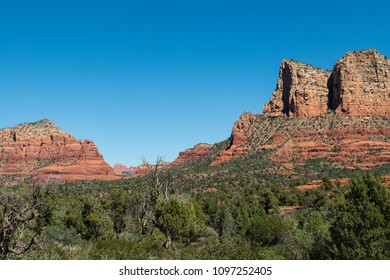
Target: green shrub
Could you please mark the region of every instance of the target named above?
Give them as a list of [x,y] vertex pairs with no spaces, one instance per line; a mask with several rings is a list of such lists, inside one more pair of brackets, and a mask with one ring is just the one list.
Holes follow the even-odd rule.
[[181,201],[175,197],[167,201],[165,200],[160,201],[155,210],[156,223],[158,227],[165,235],[173,240],[186,242],[188,244],[203,235],[206,227],[205,222],[206,217],[200,206],[190,201]]
[[269,215],[264,215],[262,216],[256,216],[251,218],[248,229],[247,228],[246,234],[247,238],[254,243],[257,243],[265,246],[269,246],[284,242],[283,241],[288,231],[288,227],[284,222],[279,216]]

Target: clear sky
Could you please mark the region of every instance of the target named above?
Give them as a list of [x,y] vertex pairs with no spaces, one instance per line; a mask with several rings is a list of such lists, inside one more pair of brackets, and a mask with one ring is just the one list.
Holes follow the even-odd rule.
[[19,123],[36,121],[45,118],[51,119],[66,132],[73,134],[77,139],[92,139],[109,164],[120,162],[126,165],[138,165],[143,157],[151,161],[161,154],[168,162],[177,157],[178,153],[198,143],[215,143],[228,138],[233,124],[244,110],[260,113],[265,102],[269,99],[276,84],[280,60],[290,58],[328,69],[347,51],[373,48],[390,57],[390,4],[386,1],[260,1],[166,0],[162,1],[140,0],[73,0],[39,1],[0,0],[0,127],[8,127]]

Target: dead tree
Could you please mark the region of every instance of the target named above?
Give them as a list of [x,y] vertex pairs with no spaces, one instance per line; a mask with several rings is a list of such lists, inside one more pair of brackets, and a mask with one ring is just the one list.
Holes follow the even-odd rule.
[[4,188],[0,190],[0,259],[7,259],[11,255],[22,255],[32,248],[37,242],[37,238],[41,232],[44,226],[45,208],[41,198],[41,194],[40,187],[36,186],[32,186],[31,189],[19,189],[17,190]]
[[[151,180],[149,185],[144,199],[142,205],[142,216],[139,220],[142,228],[141,231],[143,233],[147,232],[148,226],[153,225],[154,227],[158,227],[158,224],[155,218],[155,209],[159,202],[163,200],[168,201],[171,190],[171,186],[173,178],[171,171],[168,165],[164,162],[162,157],[158,157],[155,163],[152,164],[143,159],[143,166],[148,169],[148,175],[150,175]],[[166,244],[170,245],[169,235],[166,243]]]
[[168,165],[164,162],[162,157],[158,157],[155,164],[151,164],[147,162],[147,161],[143,159],[143,165],[148,169],[148,173],[151,177],[151,181],[149,187],[148,194],[149,198],[149,202],[153,207],[160,201],[164,199],[168,201],[169,199],[169,194],[170,188],[172,181],[172,176],[171,171]]

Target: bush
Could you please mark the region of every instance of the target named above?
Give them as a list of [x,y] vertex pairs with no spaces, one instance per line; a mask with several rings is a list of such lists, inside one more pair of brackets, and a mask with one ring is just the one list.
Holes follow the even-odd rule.
[[156,207],[155,214],[157,226],[165,235],[173,240],[182,241],[188,244],[203,235],[206,227],[205,222],[206,217],[199,205],[196,204],[190,201],[181,201],[176,198],[173,198],[167,201],[163,199]]
[[288,230],[288,226],[284,222],[279,216],[267,215],[262,216],[256,216],[250,219],[249,228],[247,229],[246,234],[247,238],[251,241],[262,245],[267,246],[275,245],[279,243],[282,243],[287,234]]
[[48,242],[56,242],[65,245],[75,244],[79,243],[81,239],[77,234],[75,229],[73,228],[67,228],[60,226],[55,225],[53,226],[49,226],[46,230],[44,240]]
[[351,183],[350,190],[346,195],[335,202],[335,209],[333,218],[331,222],[330,232],[333,245],[332,252],[333,258],[338,259],[385,259],[390,258],[390,197],[388,191],[383,188],[379,180],[367,172],[363,177],[359,176],[355,177]]

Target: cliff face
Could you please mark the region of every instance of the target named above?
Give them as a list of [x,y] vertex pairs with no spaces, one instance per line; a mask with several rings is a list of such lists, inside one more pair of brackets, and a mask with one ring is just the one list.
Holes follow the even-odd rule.
[[276,88],[269,102],[264,105],[264,115],[255,115],[245,112],[235,124],[232,131],[230,145],[217,156],[212,165],[216,165],[237,157],[251,150],[266,154],[269,159],[290,170],[312,159],[327,159],[334,164],[350,168],[368,168],[390,164],[390,60],[374,50],[364,50],[355,52],[350,52],[338,60],[332,71],[326,71],[301,63],[289,60],[283,60],[280,66],[279,77]]
[[292,170],[296,167],[304,165],[308,160],[321,159],[327,159],[330,163],[353,169],[359,168],[364,169],[390,164],[390,118],[384,117],[347,117],[335,115],[329,115],[319,118],[302,117],[298,118],[272,118],[261,115],[254,115],[256,119],[247,130],[241,132],[245,135],[240,139],[248,138],[238,146],[232,145],[220,153],[213,163],[213,166],[232,159],[249,151],[255,151],[281,166],[285,170]]
[[329,94],[330,108],[340,115],[361,116],[390,116],[390,60],[374,50],[363,50],[365,51],[349,52],[336,62],[331,78],[331,83],[332,87]]
[[54,179],[62,181],[91,180],[95,179],[104,180],[116,179],[113,170],[103,159],[94,143],[89,140],[80,141],[75,139],[72,135],[65,133],[53,123],[48,120],[43,120],[33,123],[21,124],[11,128],[7,128],[0,130],[0,175],[23,176],[33,176],[37,177],[41,180]]
[[390,116],[390,60],[373,49],[360,51],[349,52],[336,62],[333,71],[325,71],[306,64],[289,60],[285,60],[281,63],[277,85],[271,99],[263,108],[264,115],[272,117],[278,116],[297,117],[305,117],[324,116],[328,113],[347,116]]
[[276,116],[298,117],[301,116],[323,116],[327,113],[328,93],[328,80],[331,74],[331,71],[327,71],[302,63],[291,60],[283,60],[280,66],[279,77],[275,91],[274,91],[270,101],[266,103],[263,109],[264,114],[271,117]]
[[236,158],[250,150],[246,144],[248,139],[252,135],[251,130],[256,119],[256,115],[254,115],[249,112],[245,111],[236,122],[233,127],[230,139],[230,143],[229,147],[221,152],[218,156],[211,164],[213,166],[217,165],[226,161]]
[[[277,131],[271,134],[267,141],[252,146],[256,151],[269,153],[268,158],[288,169],[303,165],[309,160],[318,159],[326,159],[333,164],[353,169],[359,168],[366,169],[379,166],[390,163],[390,119],[383,117],[346,117],[334,115],[330,115],[322,118],[296,118],[285,121],[276,119],[275,123],[278,127]],[[264,124],[258,123],[257,133],[261,134],[261,128]]]

